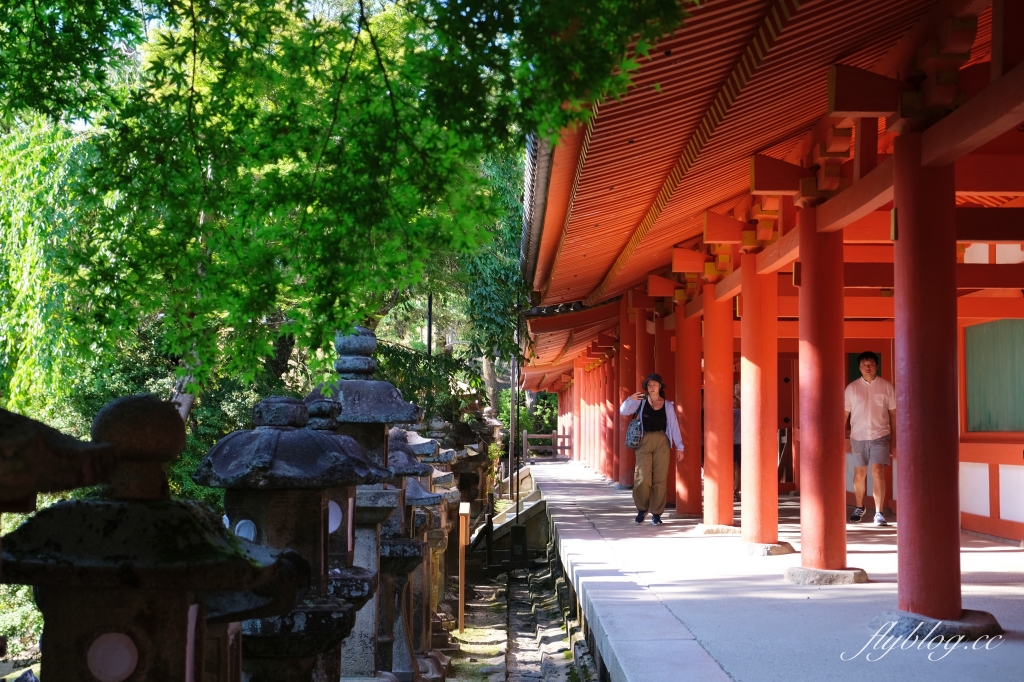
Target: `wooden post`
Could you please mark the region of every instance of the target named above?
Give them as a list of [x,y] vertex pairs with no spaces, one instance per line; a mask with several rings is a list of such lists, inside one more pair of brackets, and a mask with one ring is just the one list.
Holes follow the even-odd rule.
[[756,254],[748,253],[743,256],[742,280],[743,304],[741,324],[741,517],[742,539],[748,543],[778,544],[778,488],[777,461],[778,387],[777,319],[778,277],[775,273],[761,275],[756,272]]
[[459,547],[459,583],[458,626],[460,633],[464,631],[465,599],[465,584],[466,572],[465,568],[466,548],[469,543],[469,525],[470,503],[462,502],[459,507],[460,526]]
[[618,485],[622,488],[630,488],[633,484],[635,465],[635,451],[626,447],[624,443],[624,434],[629,417],[618,415],[618,408],[628,395],[637,391],[635,380],[635,366],[636,334],[635,323],[630,322],[627,296],[622,296],[620,304],[619,344],[620,352],[620,361],[617,367],[619,376],[619,392],[617,398],[618,402],[615,406],[615,418],[619,420],[619,433],[621,437],[615,441],[619,454]]
[[732,298],[722,301],[715,301],[715,285],[707,282],[704,286],[704,417],[705,421],[704,440],[704,523],[708,525],[734,525],[733,485],[733,337]]
[[523,441],[523,460],[524,464],[526,463],[529,455],[528,436],[528,432],[525,428],[522,433]]
[[798,216],[801,244],[802,282],[799,295],[799,374],[801,441],[803,464],[800,523],[801,527],[801,563],[803,567],[826,570],[846,568],[846,529],[844,433],[843,276],[843,248],[841,232],[818,232],[816,228],[816,208],[806,208]]
[[[665,396],[667,400],[675,402],[675,373],[674,358],[671,349],[671,340],[674,333],[670,330],[665,330],[664,316],[658,315],[655,319],[654,352],[654,371],[662,377]],[[668,465],[666,487],[666,505],[676,506],[676,466],[675,453],[671,450]]]
[[572,404],[571,411],[572,455],[572,459],[582,461],[583,457],[583,450],[582,445],[584,441],[583,434],[584,423],[582,412],[583,407],[584,369],[582,358],[576,357],[573,362]]
[[955,621],[962,617],[960,548],[958,392],[956,284],[955,178],[953,165],[934,168],[921,166],[921,134],[908,134],[897,137],[894,149],[894,186],[897,227],[894,247],[896,296],[895,307],[896,380],[899,529],[897,536],[898,566],[898,609],[938,619]]
[[675,353],[676,393],[676,410],[681,428],[685,451],[682,463],[677,465],[675,485],[677,490],[676,514],[702,514],[701,456],[703,435],[701,415],[702,405],[702,319],[699,315],[685,319],[685,305],[681,304],[676,307],[676,349]]

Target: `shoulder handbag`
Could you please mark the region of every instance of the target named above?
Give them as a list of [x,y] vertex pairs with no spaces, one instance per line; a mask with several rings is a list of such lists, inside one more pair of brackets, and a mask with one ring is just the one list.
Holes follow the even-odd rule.
[[641,405],[629,423],[626,435],[625,446],[631,449],[636,449],[640,444],[643,435],[642,414],[646,401],[642,399]]

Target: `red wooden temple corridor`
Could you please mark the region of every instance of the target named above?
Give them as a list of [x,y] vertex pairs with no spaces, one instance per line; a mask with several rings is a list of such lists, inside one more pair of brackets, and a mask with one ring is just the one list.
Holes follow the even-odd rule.
[[[736,526],[752,555],[772,555],[791,551],[780,535],[778,495],[800,495],[799,576],[832,575],[855,567],[846,522],[853,499],[853,464],[844,428],[843,390],[858,375],[856,355],[868,349],[880,356],[880,375],[895,384],[897,454],[887,471],[886,509],[896,531],[897,587],[888,611],[963,624],[991,616],[965,603],[962,585],[962,530],[1020,543],[1024,534],[1024,196],[1024,3],[1007,0],[712,0],[694,8],[684,27],[655,46],[634,75],[635,87],[621,100],[602,104],[584,128],[562,131],[556,145],[534,139],[529,155],[522,267],[533,292],[525,389],[558,393],[561,433],[572,435],[572,457],[621,487],[632,485],[635,454],[623,445],[626,422],[617,409],[651,371],[662,375],[683,431],[684,460],[670,459],[668,501],[678,518],[700,518],[705,527]],[[733,507],[733,395],[742,398],[742,504]],[[865,591],[872,582],[843,588]]]

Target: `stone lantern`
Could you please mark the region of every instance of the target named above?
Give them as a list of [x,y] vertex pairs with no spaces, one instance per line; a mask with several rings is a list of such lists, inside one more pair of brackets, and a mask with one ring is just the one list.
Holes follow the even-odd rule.
[[100,483],[106,480],[125,456],[110,443],[83,442],[35,420],[0,409],[0,512],[29,512],[35,510],[37,493],[64,491]]
[[[357,327],[352,335],[336,335],[335,346],[339,356],[334,364],[340,379],[328,386],[317,387],[306,399],[311,420],[316,420],[316,427],[354,438],[363,448],[368,458],[380,467],[389,465],[387,432],[390,424],[416,422],[423,416],[419,407],[402,399],[400,392],[390,383],[372,379],[378,363],[371,357],[377,342],[372,330]],[[380,562],[393,551],[381,544],[381,525],[386,523],[402,528],[405,512],[405,491],[401,488],[386,488],[384,484],[368,484],[357,487],[355,510],[355,525],[353,559],[354,565],[374,571],[381,570]],[[379,637],[382,633],[385,648],[391,644],[393,624],[388,618],[393,609],[381,594],[391,574],[382,574],[380,593],[371,598],[370,605],[359,612],[353,632],[342,646],[342,679],[348,681],[387,678],[394,679],[379,662]]]
[[169,499],[164,464],[179,455],[185,444],[184,424],[173,405],[143,394],[114,400],[99,411],[92,425],[92,440],[112,445],[123,458],[111,474],[111,482],[101,498],[60,502],[44,509],[3,539],[3,582],[31,584],[45,621],[41,651],[41,675],[44,680],[97,680],[101,682],[132,680],[205,680],[205,631],[207,619],[226,622],[288,611],[308,585],[310,566],[293,552],[273,551],[234,537],[206,505]]
[[[429,492],[432,496],[429,502],[423,501],[416,513],[417,522],[414,526],[414,535],[426,541],[430,557],[410,575],[412,589],[411,632],[414,650],[421,656],[432,656],[442,668],[448,663],[441,655],[431,654],[434,622],[442,600],[447,577],[445,553],[453,519],[458,517],[451,512],[451,503],[458,504],[460,495],[457,489],[449,489],[454,480],[454,473],[426,465],[422,476],[417,479],[419,487]],[[450,461],[452,450],[441,451],[437,441],[421,437],[418,433],[392,428],[389,434],[389,446],[392,452],[406,450],[416,455],[422,465],[441,458]],[[421,667],[427,662],[421,658]]]
[[238,536],[274,547],[289,547],[309,559],[312,574],[311,589],[302,602],[286,615],[243,621],[243,667],[252,682],[275,682],[337,680],[340,676],[340,644],[354,626],[357,611],[376,589],[376,576],[368,571],[329,570],[329,536],[341,527],[340,503],[330,499],[329,490],[345,489],[365,482],[379,483],[391,475],[362,458],[362,448],[352,439],[307,429],[308,409],[301,400],[276,396],[259,402],[253,410],[254,430],[230,433],[212,448],[193,476],[198,484],[225,488],[226,521]]
[[407,522],[401,535],[390,533],[387,527],[384,534],[391,536],[383,542],[395,559],[382,563],[382,570],[391,576],[396,614],[402,615],[393,619],[393,641],[390,659],[391,669],[400,680],[412,680],[418,677],[424,666],[432,664],[425,658],[429,650],[429,590],[431,570],[429,533],[444,526],[446,520],[447,504],[446,497],[430,490],[421,484],[421,480],[430,480],[434,468],[417,460],[417,449],[427,454],[426,444],[435,442],[421,439],[416,434],[392,427],[389,433],[389,449],[392,469],[401,466],[404,473],[409,474],[404,483]]

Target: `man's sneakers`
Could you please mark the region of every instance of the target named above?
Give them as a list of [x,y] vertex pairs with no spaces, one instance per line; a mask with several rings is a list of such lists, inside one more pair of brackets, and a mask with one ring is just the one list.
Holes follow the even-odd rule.
[[655,514],[653,515],[652,516],[652,525],[657,526],[662,525],[661,515]]
[[[865,507],[856,507],[849,518],[850,521],[854,523],[860,522],[865,512]],[[888,523],[884,515],[880,512],[876,512],[873,517],[874,525],[879,526],[887,526]]]
[[644,522],[646,515],[647,511],[638,511],[638,512],[635,518],[635,524],[641,524]]

